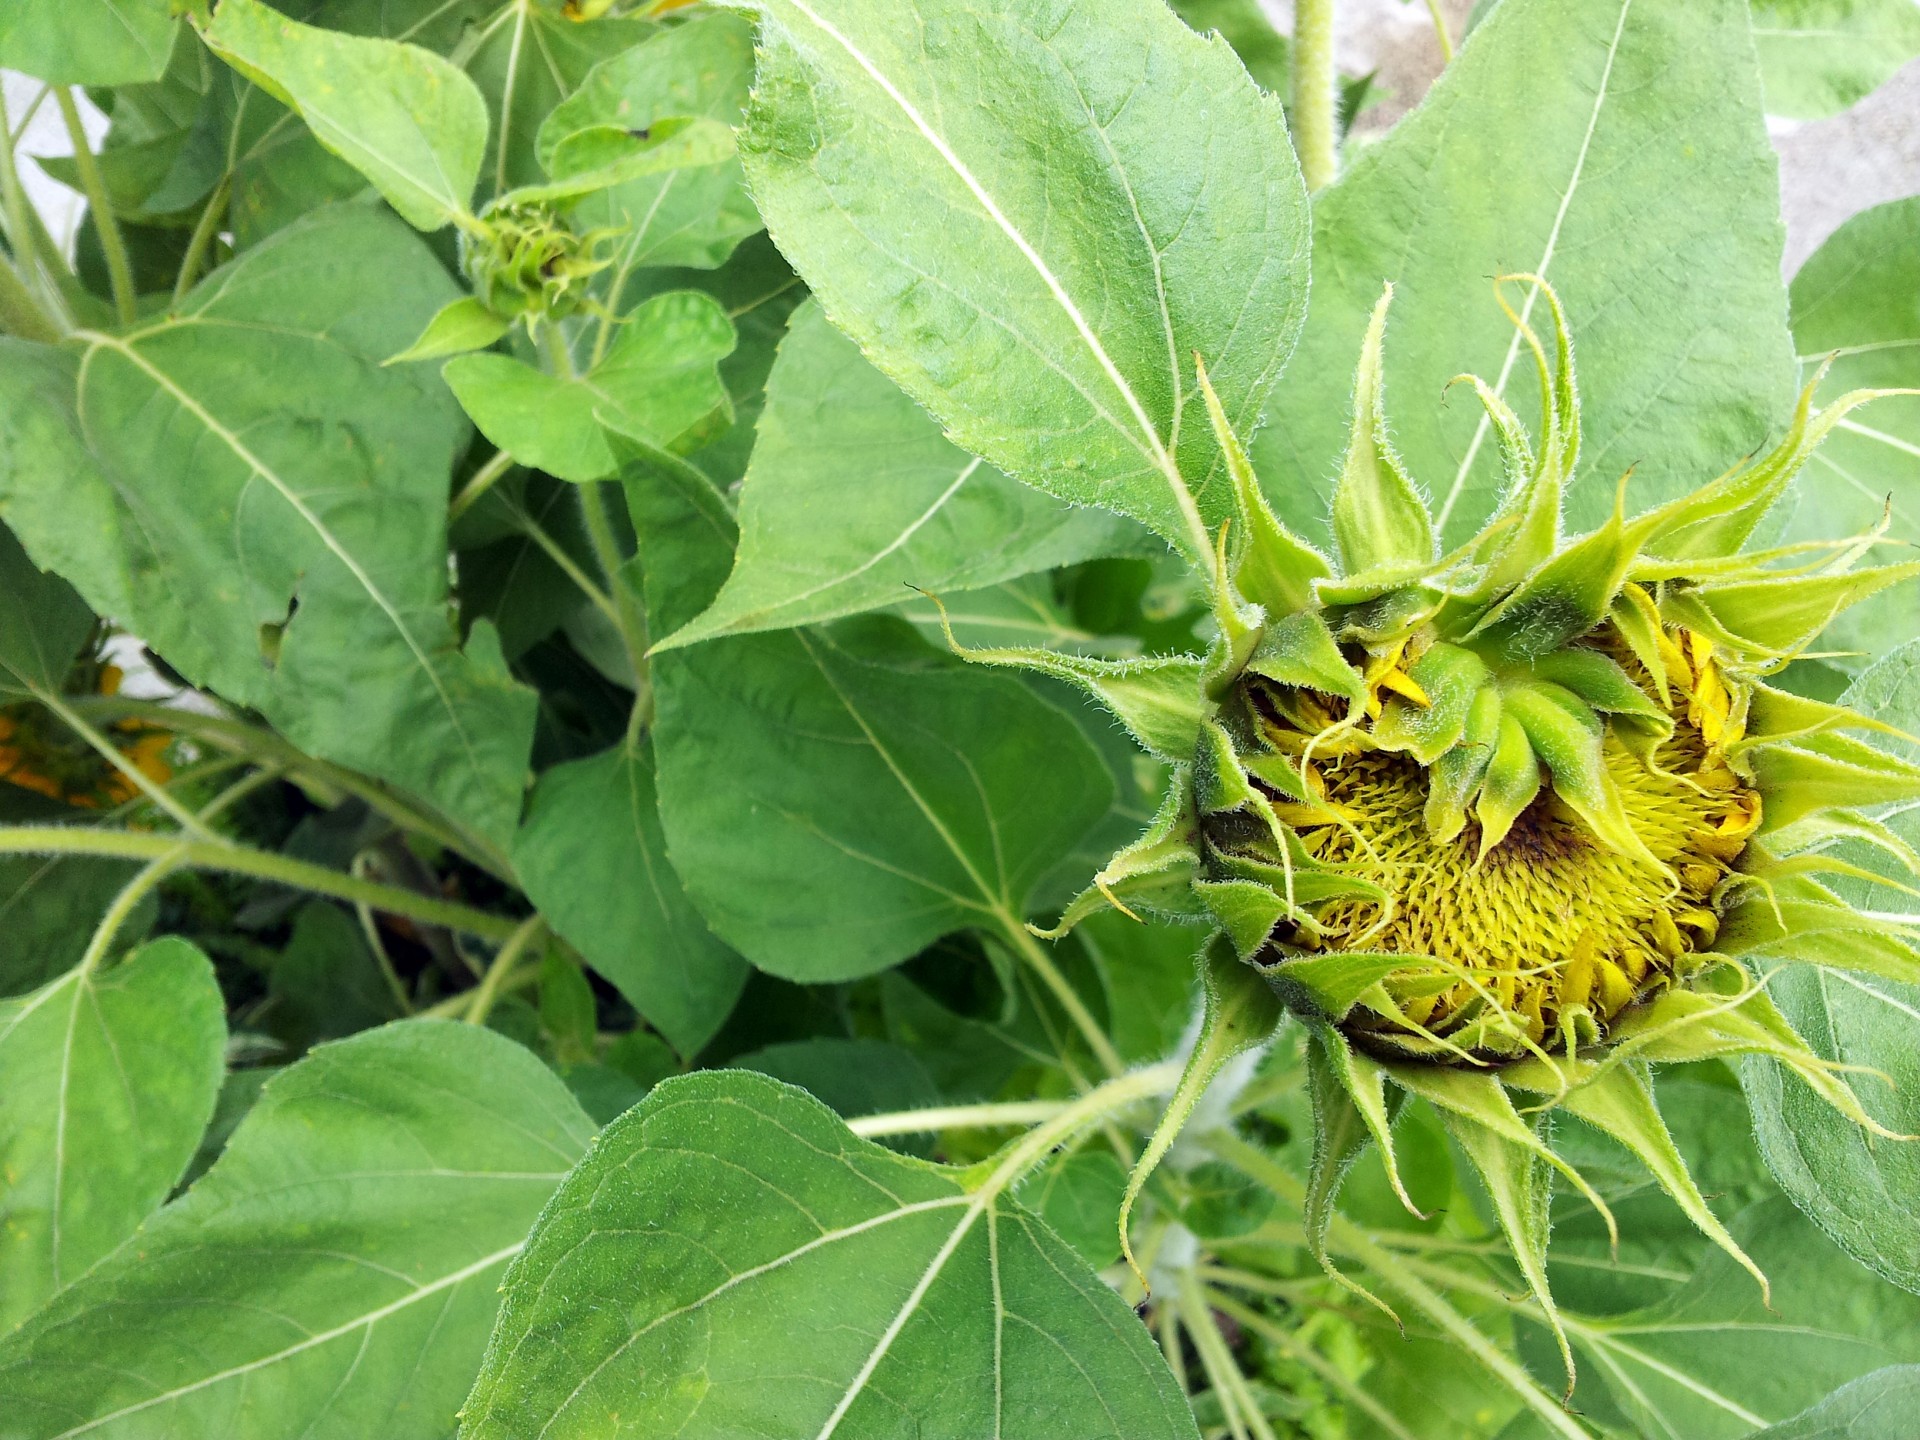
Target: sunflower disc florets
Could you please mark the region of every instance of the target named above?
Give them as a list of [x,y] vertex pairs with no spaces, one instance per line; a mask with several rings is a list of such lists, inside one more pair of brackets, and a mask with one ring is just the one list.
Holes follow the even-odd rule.
[[[1391,1121],[1407,1094],[1430,1100],[1478,1168],[1529,1283],[1558,1331],[1545,1280],[1545,1197],[1552,1170],[1607,1207],[1550,1145],[1547,1114],[1567,1109],[1627,1145],[1704,1231],[1749,1267],[1690,1179],[1655,1106],[1647,1062],[1758,1054],[1778,1059],[1859,1124],[1879,1128],[1766,998],[1765,969],[1798,960],[1920,980],[1911,929],[1846,907],[1821,877],[1870,873],[1829,853],[1836,840],[1863,841],[1916,868],[1907,846],[1857,807],[1920,795],[1920,769],[1861,739],[1878,722],[1767,684],[1844,608],[1920,572],[1920,563],[1861,565],[1880,537],[1748,551],[1748,542],[1824,434],[1873,392],[1853,392],[1816,413],[1809,384],[1780,445],[1681,498],[1629,519],[1622,505],[1591,535],[1563,537],[1562,501],[1581,442],[1573,354],[1558,299],[1538,277],[1507,277],[1533,286],[1553,318],[1553,351],[1509,308],[1541,377],[1543,421],[1531,435],[1499,393],[1472,376],[1507,473],[1505,497],[1481,531],[1452,551],[1391,444],[1383,410],[1382,355],[1390,286],[1372,315],[1357,374],[1349,446],[1331,504],[1331,556],[1289,533],[1272,513],[1202,371],[1199,376],[1236,496],[1208,568],[1217,634],[1208,655],[1110,663],[1037,651],[967,651],[973,659],[1045,670],[1088,688],[1175,774],[1150,831],[1112,860],[1051,934],[1106,906],[1213,920],[1221,934],[1207,964],[1245,962],[1311,1027],[1310,1066],[1319,1138],[1305,1218],[1320,1260],[1334,1193],[1359,1147],[1377,1141],[1397,1187]],[[1203,1033],[1195,1070],[1219,1062]],[[1176,1123],[1205,1076],[1175,1097]]]

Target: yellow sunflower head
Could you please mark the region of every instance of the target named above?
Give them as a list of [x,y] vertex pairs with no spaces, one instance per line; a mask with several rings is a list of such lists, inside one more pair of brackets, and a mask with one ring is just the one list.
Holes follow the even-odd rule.
[[1332,500],[1332,555],[1292,536],[1273,514],[1200,371],[1237,497],[1210,576],[1217,634],[1206,656],[1109,663],[1031,651],[968,651],[974,660],[1034,667],[1083,684],[1176,774],[1148,834],[1114,858],[1051,934],[1104,906],[1212,919],[1228,948],[1314,1029],[1310,1058],[1320,1137],[1307,1221],[1316,1252],[1341,1176],[1362,1145],[1378,1142],[1393,1176],[1391,1121],[1408,1093],[1432,1101],[1477,1166],[1546,1314],[1544,1196],[1554,1170],[1606,1208],[1547,1141],[1544,1115],[1562,1107],[1623,1141],[1716,1241],[1741,1257],[1696,1190],[1655,1108],[1646,1062],[1758,1053],[1777,1057],[1860,1124],[1873,1122],[1766,999],[1763,963],[1803,960],[1920,979],[1910,930],[1842,904],[1821,876],[1867,873],[1828,853],[1836,839],[1866,840],[1917,868],[1906,845],[1855,807],[1920,795],[1920,769],[1858,738],[1878,722],[1768,685],[1845,607],[1920,572],[1920,563],[1861,565],[1880,536],[1748,551],[1750,539],[1824,434],[1872,392],[1851,393],[1816,413],[1809,384],[1781,444],[1685,496],[1629,520],[1622,506],[1594,533],[1564,537],[1561,500],[1579,457],[1580,428],[1572,349],[1558,299],[1542,279],[1519,275],[1552,317],[1551,348],[1508,306],[1541,377],[1542,421],[1533,435],[1494,389],[1470,375],[1498,439],[1508,487],[1482,531],[1452,552],[1391,444],[1383,410],[1382,349],[1391,286],[1371,316],[1356,380],[1350,442]]

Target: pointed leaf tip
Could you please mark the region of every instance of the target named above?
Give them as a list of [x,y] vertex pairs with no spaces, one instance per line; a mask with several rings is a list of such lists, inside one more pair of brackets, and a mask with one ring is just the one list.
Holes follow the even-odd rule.
[[1343,571],[1349,577],[1372,571],[1430,564],[1434,560],[1436,541],[1433,519],[1390,441],[1384,411],[1384,327],[1394,288],[1389,281],[1371,315],[1354,384],[1351,427],[1347,455],[1333,497],[1333,527]]

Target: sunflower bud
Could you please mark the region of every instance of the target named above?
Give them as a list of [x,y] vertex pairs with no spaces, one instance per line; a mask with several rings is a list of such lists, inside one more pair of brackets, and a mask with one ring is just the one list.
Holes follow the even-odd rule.
[[1605,525],[1571,541],[1562,535],[1562,497],[1579,461],[1579,407],[1571,341],[1557,297],[1539,277],[1521,276],[1553,318],[1552,350],[1508,307],[1539,373],[1543,419],[1531,435],[1499,393],[1472,376],[1507,473],[1503,500],[1477,536],[1441,554],[1438,525],[1390,440],[1382,368],[1391,286],[1372,313],[1357,371],[1350,440],[1331,506],[1333,555],[1292,536],[1272,513],[1203,371],[1198,374],[1236,495],[1213,575],[1216,638],[1207,656],[1114,663],[1028,651],[968,651],[972,659],[1037,668],[1083,685],[1175,770],[1176,781],[1147,835],[1112,859],[1052,934],[1102,906],[1211,918],[1234,953],[1313,1029],[1309,1058],[1320,1138],[1307,1205],[1308,1241],[1321,1261],[1333,1196],[1358,1147],[1377,1141],[1395,1177],[1390,1128],[1398,1091],[1431,1101],[1479,1170],[1518,1260],[1557,1333],[1544,1267],[1546,1186],[1555,1170],[1607,1215],[1599,1197],[1546,1140],[1544,1114],[1563,1107],[1624,1143],[1708,1235],[1753,1270],[1703,1201],[1658,1115],[1645,1062],[1756,1054],[1777,1058],[1858,1124],[1878,1128],[1768,1001],[1751,962],[1804,960],[1920,981],[1920,955],[1906,926],[1848,909],[1822,881],[1822,873],[1869,874],[1827,854],[1836,836],[1867,841],[1910,863],[1911,851],[1853,806],[1920,797],[1920,770],[1857,738],[1878,723],[1766,683],[1848,605],[1919,573],[1920,564],[1858,565],[1879,535],[1768,551],[1743,548],[1821,438],[1873,392],[1853,392],[1816,414],[1809,385],[1779,446],[1677,500],[1629,519],[1622,499]]
[[562,318],[580,308],[588,297],[588,281],[610,262],[598,253],[602,238],[598,233],[578,234],[546,203],[516,203],[489,210],[479,230],[461,235],[462,264],[479,300],[495,314],[507,319]]

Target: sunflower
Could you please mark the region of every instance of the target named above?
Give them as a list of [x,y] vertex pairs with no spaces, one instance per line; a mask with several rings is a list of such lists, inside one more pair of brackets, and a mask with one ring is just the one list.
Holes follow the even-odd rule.
[[[1881,536],[1749,550],[1758,528],[1827,431],[1876,392],[1853,392],[1816,412],[1809,383],[1780,444],[1680,498],[1628,519],[1623,479],[1611,518],[1589,535],[1563,536],[1563,496],[1578,462],[1581,424],[1572,346],[1559,300],[1539,276],[1504,276],[1497,291],[1539,371],[1543,419],[1532,434],[1497,392],[1470,375],[1499,444],[1507,487],[1480,533],[1451,551],[1391,442],[1384,411],[1382,356],[1391,285],[1373,312],[1357,370],[1349,445],[1331,502],[1332,555],[1291,534],[1271,511],[1201,369],[1198,377],[1235,485],[1235,519],[1222,530],[1208,581],[1217,633],[1207,654],[1116,663],[1029,650],[963,650],[974,661],[1032,668],[1079,683],[1174,771],[1166,801],[1144,837],[1114,857],[1048,936],[1105,907],[1213,922],[1211,963],[1250,967],[1306,1025],[1317,1138],[1306,1220],[1310,1247],[1332,1275],[1323,1240],[1342,1175],[1367,1143],[1379,1145],[1396,1189],[1392,1122],[1408,1095],[1431,1102],[1480,1172],[1520,1266],[1572,1365],[1545,1277],[1546,1203],[1555,1172],[1612,1216],[1551,1140],[1550,1115],[1568,1111],[1625,1144],[1704,1232],[1766,1283],[1708,1208],[1658,1113],[1651,1064],[1757,1054],[1777,1059],[1855,1123],[1879,1131],[1846,1084],[1789,1026],[1765,993],[1770,966],[1800,961],[1920,980],[1911,927],[1846,905],[1827,884],[1837,874],[1897,884],[1833,852],[1839,841],[1859,841],[1920,872],[1913,850],[1859,807],[1920,795],[1920,768],[1861,738],[1884,724],[1768,684],[1845,607],[1920,573],[1920,563],[1861,565]],[[1533,285],[1552,318],[1551,350],[1504,297],[1511,284]]]
[[[92,809],[116,807],[138,797],[136,785],[38,703],[25,701],[0,708],[0,780],[68,805]],[[174,739],[169,732],[150,728],[135,720],[121,720],[112,727],[109,738],[133,768],[161,785],[173,778],[168,756]],[[76,665],[75,674],[86,691],[105,696],[117,694],[124,676],[119,668],[90,657]]]

